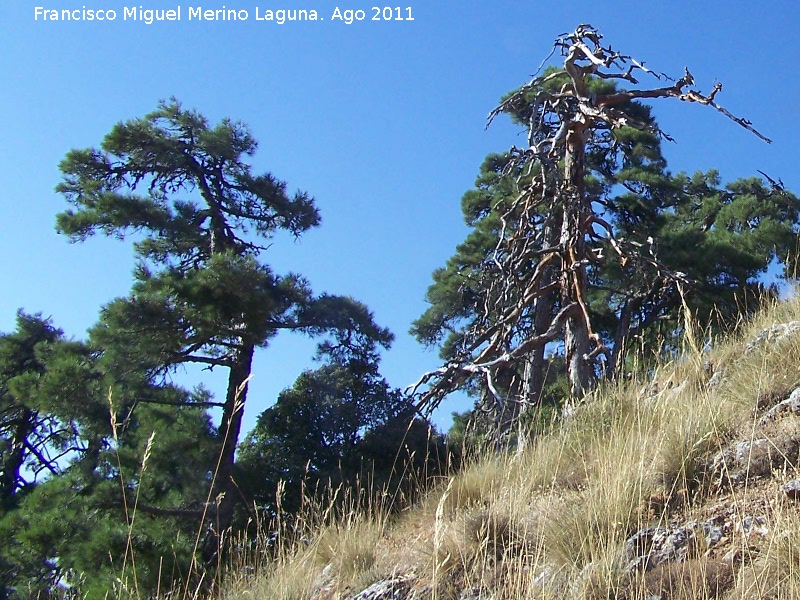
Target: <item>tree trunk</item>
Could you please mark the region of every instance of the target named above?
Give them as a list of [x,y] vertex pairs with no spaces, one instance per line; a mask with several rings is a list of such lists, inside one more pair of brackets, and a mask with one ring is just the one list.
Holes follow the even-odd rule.
[[580,314],[570,317],[565,326],[565,350],[572,400],[580,400],[589,388],[594,375],[591,365],[585,357],[590,353],[590,343],[586,296],[588,281],[586,270],[587,256],[584,226],[591,212],[585,197],[585,149],[589,132],[583,115],[579,115],[570,123],[566,138],[565,183],[563,192],[564,216],[560,242],[563,262],[562,275],[565,279],[562,286],[565,302],[577,302],[581,307]]
[[[545,384],[545,353],[546,345],[542,345],[533,349],[525,358],[523,379],[521,392],[519,417],[523,416],[526,412],[537,409],[541,406],[543,389]],[[534,313],[534,335],[538,336],[547,331],[552,321],[552,312],[555,300],[554,294],[550,293],[536,299]],[[518,418],[518,452],[522,452],[527,444],[527,433],[523,427],[525,419]],[[549,273],[553,270],[549,268],[543,279],[546,282],[549,278]]]
[[566,324],[565,335],[566,357],[570,384],[571,396],[573,400],[580,400],[590,388],[593,374],[589,363],[585,358],[589,351],[590,341],[583,318],[570,318]]
[[[517,423],[517,451],[523,451],[527,441],[521,417],[528,411],[538,408],[541,404],[541,394],[544,386],[545,344],[536,347],[524,356],[523,372],[520,380],[512,386],[502,386],[508,389],[507,396],[503,402],[499,400],[495,417],[495,426],[496,444],[498,448],[502,446],[502,438]],[[544,334],[550,326],[552,321],[552,311],[554,303],[554,294],[550,293],[538,298],[534,302],[534,327],[530,337],[534,337]],[[548,274],[544,274],[544,279],[548,279]],[[548,269],[546,273],[550,273],[553,269]]]
[[235,461],[235,453],[241,430],[244,408],[248,387],[247,383],[251,373],[254,348],[253,343],[245,343],[237,352],[237,359],[230,369],[226,397],[219,432],[219,436],[222,444],[219,457],[219,463],[215,479],[216,483],[214,496],[212,500],[217,506],[215,514],[209,516],[214,521],[208,524],[207,535],[203,545],[203,562],[208,566],[214,565],[218,560],[224,536],[228,534],[233,518],[236,488],[232,478]]
[[0,504],[4,505],[10,501],[17,489],[17,485],[20,479],[20,474],[25,458],[25,441],[33,429],[33,423],[36,418],[36,413],[28,409],[24,409],[19,417],[10,446],[9,456],[0,470]]

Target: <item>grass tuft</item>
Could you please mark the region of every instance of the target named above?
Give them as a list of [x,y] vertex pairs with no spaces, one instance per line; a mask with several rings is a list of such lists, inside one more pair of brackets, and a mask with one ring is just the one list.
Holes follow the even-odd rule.
[[[350,510],[336,513],[323,507],[305,516],[307,543],[295,536],[261,562],[250,576],[230,576],[225,598],[347,598],[374,581],[400,574],[413,578],[415,594],[409,597],[455,600],[459,598],[526,599],[704,600],[785,599],[800,597],[800,506],[776,493],[777,482],[800,476],[799,465],[783,464],[780,473],[721,488],[708,485],[711,458],[735,441],[754,439],[760,415],[800,385],[800,333],[744,351],[747,343],[768,326],[800,319],[800,298],[773,305],[744,323],[728,338],[714,340],[698,327],[688,327],[685,355],[645,368],[623,380],[602,385],[571,416],[536,434],[523,451],[478,455],[409,510],[389,518],[387,510],[353,505]],[[684,562],[668,562],[643,573],[630,571],[624,553],[626,540],[640,528],[706,520],[712,516],[727,524],[714,545],[698,538]],[[766,524],[756,532],[743,533],[741,522],[762,515]],[[784,418],[778,433],[795,422]]]

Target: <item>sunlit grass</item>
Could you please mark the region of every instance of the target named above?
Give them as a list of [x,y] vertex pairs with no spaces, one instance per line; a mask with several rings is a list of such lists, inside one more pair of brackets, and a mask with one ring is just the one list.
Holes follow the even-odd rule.
[[[738,506],[732,488],[711,486],[708,460],[733,439],[749,439],[759,410],[787,396],[800,382],[800,334],[744,351],[745,344],[770,324],[800,320],[800,300],[771,305],[731,336],[711,342],[697,329],[683,356],[596,390],[570,417],[532,439],[521,452],[486,453],[465,465],[459,474],[443,480],[409,510],[391,516],[388,505],[366,511],[354,506],[331,520],[305,515],[310,527],[306,542],[293,540],[245,573],[230,571],[222,598],[346,598],[377,580],[411,573],[423,598],[490,597],[496,599],[553,598],[642,600],[800,598],[800,515],[795,507],[784,501],[771,517],[768,538],[758,553],[743,544],[735,561],[712,555],[701,545],[693,547],[685,563],[669,563],[643,574],[627,570],[623,557],[625,542],[636,530],[682,518],[708,503],[729,501],[735,518],[743,517],[747,509]],[[334,595],[319,597],[321,585]]]

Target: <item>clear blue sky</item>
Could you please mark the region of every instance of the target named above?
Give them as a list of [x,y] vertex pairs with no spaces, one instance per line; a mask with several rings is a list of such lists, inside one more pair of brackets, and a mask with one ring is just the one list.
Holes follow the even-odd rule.
[[[527,81],[551,49],[553,38],[585,22],[596,26],[614,48],[645,61],[650,68],[679,76],[688,65],[703,92],[723,81],[719,104],[749,119],[776,143],[769,146],[710,109],[666,99],[655,104],[658,121],[678,142],[665,147],[672,171],[719,168],[725,180],[767,172],[798,193],[797,144],[800,132],[796,33],[800,12],[796,2],[602,2],[406,0],[398,6],[411,8],[414,21],[372,22],[372,3],[339,4],[340,9],[364,9],[366,20],[350,25],[330,20],[337,3],[321,0],[268,4],[260,0],[235,0],[208,5],[182,1],[127,4],[119,0],[5,0],[0,7],[0,112],[0,331],[12,331],[16,309],[44,313],[69,335],[80,338],[96,320],[100,306],[130,289],[133,258],[128,244],[97,238],[73,246],[54,232],[54,217],[66,204],[52,189],[59,181],[58,163],[70,148],[96,146],[115,122],[144,115],[171,95],[216,121],[226,116],[248,123],[260,144],[254,171],[267,171],[316,197],[324,223],[298,241],[279,237],[263,258],[281,272],[291,270],[308,276],[316,291],[351,295],[370,305],[379,323],[394,330],[398,340],[384,359],[383,370],[393,385],[404,386],[438,364],[436,351],[425,351],[407,333],[410,323],[425,310],[424,295],[433,270],[444,263],[466,234],[459,211],[460,196],[472,185],[483,156],[523,142],[516,129],[501,120],[484,132],[485,118],[502,94]],[[248,426],[309,363],[314,344],[286,334],[258,355],[246,413]],[[46,22],[33,20],[36,7],[117,10],[115,22]],[[324,21],[275,23],[255,20],[256,7],[315,9]],[[122,20],[124,6],[182,9],[182,21],[147,24]],[[248,10],[249,21],[189,22],[188,9],[199,5],[205,9],[232,8]],[[450,411],[464,405],[447,403],[436,421],[446,426]],[[222,382],[189,372],[184,379],[202,378],[213,390]]]

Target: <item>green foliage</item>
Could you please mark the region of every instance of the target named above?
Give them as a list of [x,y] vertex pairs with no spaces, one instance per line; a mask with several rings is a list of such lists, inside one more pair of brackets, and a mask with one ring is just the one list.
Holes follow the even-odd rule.
[[[257,143],[245,125],[226,119],[212,128],[206,118],[195,111],[185,109],[175,99],[159,104],[157,109],[143,118],[117,124],[104,139],[100,149],[71,150],[61,164],[64,180],[57,188],[75,208],[58,215],[58,229],[75,240],[82,240],[98,232],[121,237],[134,232],[145,234],[145,238],[134,245],[140,255],[160,263],[179,261],[190,264],[209,259],[218,246],[254,252],[260,246],[244,237],[250,231],[265,239],[281,228],[298,235],[319,224],[319,215],[311,197],[301,192],[288,196],[285,184],[269,174],[253,175],[244,158],[255,154]],[[176,196],[198,191],[204,204]]]
[[[238,485],[234,478],[235,458],[255,349],[266,347],[280,331],[295,331],[319,339],[318,355],[331,357],[331,365],[320,376],[302,375],[298,385],[315,389],[306,398],[299,389],[285,392],[270,415],[279,425],[264,453],[265,474],[295,472],[295,466],[281,464],[300,442],[286,425],[303,426],[319,438],[320,469],[331,470],[329,454],[350,446],[369,425],[392,416],[401,399],[377,374],[379,350],[390,346],[393,334],[376,324],[368,308],[350,297],[314,294],[309,283],[297,273],[277,274],[261,260],[261,253],[280,231],[296,237],[320,223],[314,200],[305,192],[287,193],[287,185],[269,174],[254,175],[247,161],[258,146],[246,126],[227,119],[213,126],[201,115],[171,99],[146,116],[115,125],[97,149],[72,150],[60,165],[64,178],[57,188],[71,206],[57,217],[58,230],[77,242],[99,234],[125,239],[131,235],[138,260],[130,293],[103,306],[99,323],[89,332],[92,359],[99,378],[90,398],[106,397],[105,426],[90,463],[79,472],[68,465],[41,486],[67,498],[67,489],[84,498],[128,538],[122,547],[108,528],[100,527],[90,536],[107,536],[109,559],[82,562],[59,550],[30,544],[19,551],[38,560],[38,573],[49,563],[57,567],[46,579],[51,583],[71,569],[87,574],[86,586],[105,579],[106,572],[122,576],[138,554],[131,584],[150,593],[158,580],[155,560],[163,560],[161,584],[191,582],[194,541],[201,532],[201,564],[208,569],[219,563],[222,534],[231,533],[235,503],[264,497],[263,477]],[[190,392],[169,384],[171,373],[187,362],[228,371],[226,396],[217,401],[201,386]],[[221,407],[220,426],[213,428],[206,409]],[[164,531],[178,532],[184,542],[170,548]],[[108,425],[108,393],[113,400],[111,429]],[[141,515],[130,528],[133,502]],[[60,488],[68,471],[76,484]],[[74,373],[64,371],[62,384],[69,384]],[[28,508],[21,506],[16,522],[26,517]],[[80,542],[88,549],[94,546],[93,537]]]
[[13,333],[0,335],[0,516],[6,510],[14,508],[20,496],[42,476],[60,473],[62,462],[82,457],[87,453],[86,442],[96,452],[98,439],[107,429],[107,412],[95,396],[99,379],[90,350],[81,344],[65,340],[61,331],[53,327],[49,321],[20,311],[17,316],[17,330]]
[[[744,309],[753,311],[770,291],[760,280],[771,265],[780,264],[787,276],[794,271],[799,202],[796,196],[785,190],[777,189],[757,178],[740,179],[722,187],[717,171],[690,176],[682,173],[657,180],[648,179],[632,186],[628,173],[624,172],[629,189],[609,200],[609,214],[620,236],[647,246],[668,269],[686,274],[691,282],[684,290],[686,302],[696,319],[717,329],[733,319]],[[619,329],[626,317],[632,319],[632,333],[654,344],[657,338],[668,340],[678,326],[679,308],[682,303],[679,289],[670,290],[658,285],[654,275],[634,265],[622,265],[615,261],[609,261],[591,275],[596,288],[593,309],[606,317],[607,337],[620,339]]]
[[[0,523],[0,597],[56,597],[70,586],[88,597],[102,597],[113,590],[118,579],[150,589],[185,577],[192,554],[200,506],[205,502],[209,481],[204,475],[214,468],[214,432],[206,412],[187,406],[190,393],[173,386],[156,385],[141,376],[136,385],[124,386],[114,396],[114,378],[107,372],[103,354],[81,342],[69,341],[47,320],[19,312],[16,332],[0,335],[0,399],[2,406],[0,466],[3,484]],[[134,502],[140,514],[134,527],[130,527]]]
[[198,362],[228,367],[243,359],[237,354],[248,347],[263,345],[281,329],[301,329],[315,325],[299,318],[315,300],[306,281],[296,275],[278,276],[257,261],[258,253],[279,229],[299,235],[320,222],[313,200],[306,193],[286,194],[286,184],[267,174],[256,176],[243,160],[255,152],[257,144],[245,126],[226,119],[213,128],[199,112],[186,110],[175,101],[162,102],[157,110],[141,118],[116,125],[103,141],[101,150],[72,150],[61,164],[65,179],[57,188],[74,207],[58,215],[58,229],[77,242],[98,232],[123,238],[136,233],[134,246],[141,261],[136,270],[134,287],[129,297],[115,300],[104,309],[103,319],[93,335],[102,346],[126,348],[120,362],[162,368],[185,362]]
[[[436,448],[438,437],[425,422],[414,418],[412,407],[399,390],[392,389],[378,372],[377,361],[364,362],[358,357],[343,361],[340,353],[335,350],[328,362],[316,370],[303,372],[291,387],[281,393],[276,404],[261,414],[255,427],[239,447],[237,467],[240,474],[237,478],[244,492],[270,513],[280,509],[291,513],[297,511],[306,497],[323,496],[343,484],[368,488],[373,492],[399,485],[402,474],[408,476],[410,471],[434,473],[438,467]],[[282,493],[279,508],[277,496]]]
[[[649,107],[632,100],[614,107],[635,126],[589,128],[587,132],[584,178],[586,203],[597,217],[584,234],[594,249],[588,256],[586,269],[588,281],[587,308],[592,325],[610,352],[601,368],[611,375],[624,367],[629,350],[644,348],[653,355],[674,352],[674,334],[680,327],[684,303],[701,323],[719,329],[745,309],[754,310],[774,290],[761,282],[769,267],[780,264],[789,276],[796,271],[796,248],[800,199],[771,180],[740,179],[723,186],[717,173],[671,174],[661,153],[659,131]],[[528,242],[524,260],[501,268],[494,255],[521,226],[541,231],[552,226],[544,201],[536,212],[521,213],[519,198],[529,191],[530,178],[539,176],[539,163],[516,160],[521,151],[514,149],[510,153],[488,155],[473,188],[462,197],[463,220],[472,229],[443,268],[436,269],[426,297],[429,307],[414,323],[410,331],[425,345],[440,347],[444,360],[465,360],[479,336],[507,311],[520,310],[507,335],[514,345],[496,349],[503,353],[543,332],[537,311],[550,302],[545,329],[566,301],[556,296],[534,304],[514,295],[514,280],[522,291],[548,249],[542,246],[547,237]],[[557,93],[567,77],[553,69],[542,74],[542,86],[522,94],[511,92],[502,106],[513,122],[528,125],[543,92]],[[508,382],[524,379],[522,360],[513,367],[517,372],[496,374],[496,385],[513,399],[526,395]],[[587,78],[590,93],[612,95],[616,89],[614,81]],[[482,378],[472,377],[460,385],[477,393],[483,389]],[[528,403],[546,395],[542,376]],[[624,246],[622,253],[610,242],[610,234]],[[537,369],[545,369],[545,362],[531,358]],[[550,352],[564,352],[558,344],[550,344]],[[554,279],[542,271],[544,283]]]

